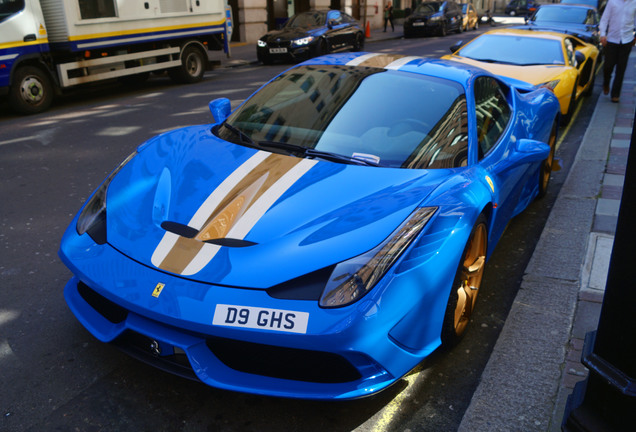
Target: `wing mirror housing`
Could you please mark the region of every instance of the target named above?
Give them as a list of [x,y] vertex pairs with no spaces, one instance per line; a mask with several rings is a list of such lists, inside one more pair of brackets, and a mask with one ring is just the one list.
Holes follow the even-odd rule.
[[576,66],[577,67],[583,64],[585,60],[585,54],[580,51],[575,51],[575,58],[577,63]]
[[215,122],[220,123],[224,122],[231,113],[231,104],[229,98],[217,98],[219,99],[212,100],[209,104],[209,108]]
[[456,52],[460,49],[463,44],[463,41],[458,41],[458,42],[451,46],[450,49],[451,53],[455,53]]
[[543,142],[530,139],[519,139],[515,146],[515,152],[511,159],[511,165],[516,166],[524,164],[543,161],[543,160],[547,159],[550,153],[550,146]]

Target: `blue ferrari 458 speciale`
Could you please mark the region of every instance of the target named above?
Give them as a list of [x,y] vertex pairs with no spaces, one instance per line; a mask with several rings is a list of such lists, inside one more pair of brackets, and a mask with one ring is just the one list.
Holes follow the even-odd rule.
[[349,53],[314,58],[281,73],[232,111],[228,98],[210,102],[214,123],[175,130],[150,139],[115,169],[90,197],[63,236],[59,255],[74,275],[65,288],[65,299],[78,319],[99,340],[115,344],[132,355],[164,369],[219,388],[265,395],[314,399],[345,399],[370,395],[396,382],[442,345],[451,346],[464,334],[477,298],[486,261],[511,218],[547,190],[554,153],[560,103],[544,88],[516,88],[514,82],[456,62],[385,54]]

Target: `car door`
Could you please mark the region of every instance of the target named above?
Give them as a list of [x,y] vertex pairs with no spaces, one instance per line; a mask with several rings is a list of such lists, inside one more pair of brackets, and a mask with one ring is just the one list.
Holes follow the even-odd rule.
[[510,154],[515,153],[512,148],[518,140],[511,138],[511,129],[509,125],[513,116],[513,111],[504,92],[507,88],[502,86],[495,78],[488,76],[477,77],[474,83],[474,90],[479,164],[483,170],[493,195],[494,210],[493,214],[495,221],[492,228],[499,231],[493,233],[495,239],[501,235],[508,221],[519,211],[518,206],[520,202],[525,202],[528,192],[525,188],[536,162],[511,164],[508,158]]
[[346,46],[347,40],[347,29],[348,25],[344,21],[340,11],[332,10],[327,13],[327,25],[328,29],[326,34],[328,35],[328,42],[330,47],[330,51],[336,51]]

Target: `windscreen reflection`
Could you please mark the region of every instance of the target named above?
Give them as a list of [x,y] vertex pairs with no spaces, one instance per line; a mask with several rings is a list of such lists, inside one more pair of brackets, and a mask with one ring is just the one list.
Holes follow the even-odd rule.
[[[376,68],[319,65],[294,68],[278,77],[248,100],[228,118],[228,123],[241,131],[255,142],[279,142],[373,161],[380,166],[421,169],[461,167],[467,164],[467,117],[466,98],[461,85],[444,79]],[[238,140],[221,127],[218,133],[223,139],[245,144],[244,140]]]
[[456,55],[480,61],[524,66],[549,64],[564,65],[564,59],[562,46],[560,40],[535,37],[528,37],[513,35],[483,35],[461,49]]

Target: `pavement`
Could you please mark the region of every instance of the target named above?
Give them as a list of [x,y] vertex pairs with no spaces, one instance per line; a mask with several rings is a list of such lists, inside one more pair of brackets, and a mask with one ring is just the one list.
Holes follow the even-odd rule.
[[[612,103],[607,95],[599,96],[591,119],[567,178],[561,189],[527,268],[517,295],[473,397],[459,427],[459,432],[536,431],[560,432],[568,397],[576,383],[585,379],[589,371],[581,364],[581,353],[586,333],[597,328],[603,298],[622,192],[636,106],[636,49],[630,56],[619,103]],[[221,60],[222,67],[238,67],[257,63],[255,44],[231,44],[231,58]],[[371,37],[367,38],[365,51],[373,51],[373,42],[403,36],[402,27],[396,25],[395,31],[371,30]],[[496,22],[508,24],[517,22],[503,17],[495,17]]]

